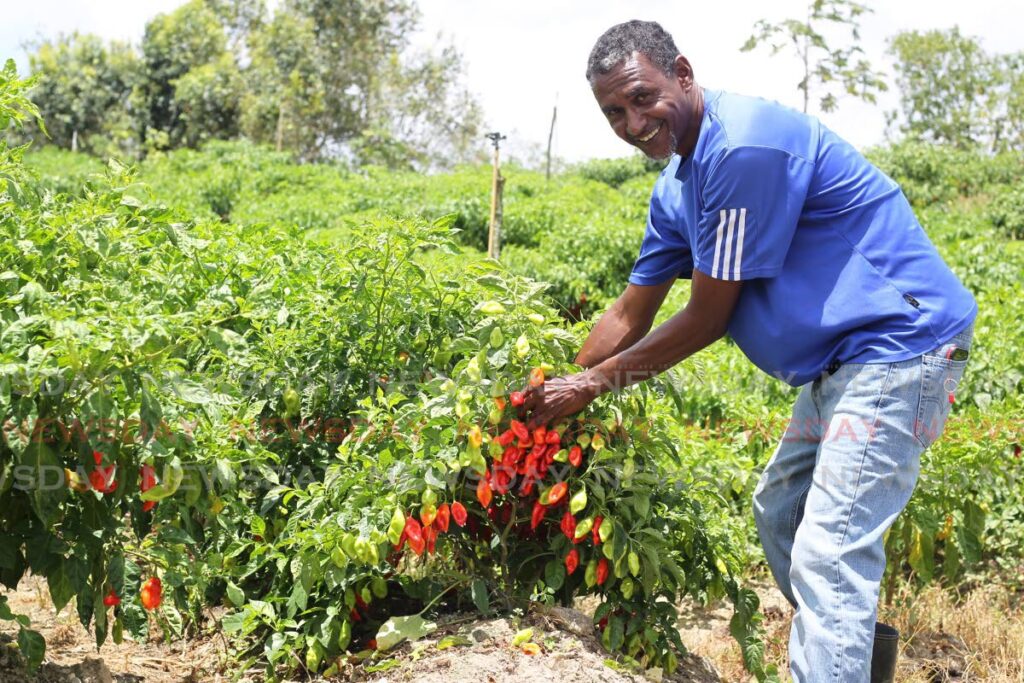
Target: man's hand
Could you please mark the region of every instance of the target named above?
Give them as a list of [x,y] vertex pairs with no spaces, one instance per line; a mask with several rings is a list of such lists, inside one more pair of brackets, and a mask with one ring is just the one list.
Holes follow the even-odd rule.
[[529,412],[528,425],[530,429],[540,426],[548,426],[560,418],[578,413],[593,401],[601,392],[592,375],[587,371],[576,374],[549,379],[543,385],[528,388],[525,393],[526,400],[522,407],[524,411]]
[[547,426],[559,418],[579,412],[601,394],[610,390],[617,390],[659,374],[712,343],[724,335],[742,288],[742,282],[717,280],[694,270],[691,297],[686,307],[641,340],[581,373],[550,379],[545,384],[526,390],[526,399],[520,414],[533,413],[527,417],[530,427]]

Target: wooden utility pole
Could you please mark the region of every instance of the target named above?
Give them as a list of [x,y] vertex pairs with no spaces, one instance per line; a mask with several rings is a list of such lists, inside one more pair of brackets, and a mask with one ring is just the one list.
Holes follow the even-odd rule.
[[556,95],[556,100],[553,111],[549,132],[546,155],[546,180],[550,180],[551,170],[551,153],[553,134],[557,116],[557,93]]
[[275,137],[276,139],[276,151],[281,152],[283,145],[284,113],[284,104],[282,100],[279,104],[279,110],[277,120]]
[[486,134],[487,138],[491,140],[494,147],[492,192],[488,244],[488,256],[496,260],[499,259],[500,253],[501,228],[502,220],[502,196],[504,180],[500,173],[499,144],[507,137],[497,132]]

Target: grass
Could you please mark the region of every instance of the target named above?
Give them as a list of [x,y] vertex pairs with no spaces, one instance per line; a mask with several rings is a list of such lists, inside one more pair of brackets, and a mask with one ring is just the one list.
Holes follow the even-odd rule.
[[[990,583],[965,592],[933,585],[916,592],[909,583],[901,583],[891,606],[880,608],[880,620],[895,626],[901,633],[900,654],[896,683],[935,683],[941,681],[983,681],[989,683],[1024,683],[1024,596],[998,583]],[[791,681],[788,672],[788,643],[792,611],[771,584],[758,582],[757,590],[764,602],[767,660],[778,667],[781,681]],[[728,635],[727,622],[728,610],[721,610],[712,634],[690,647],[694,653],[711,660],[722,681],[749,681],[751,676],[743,670],[738,647]]]
[[1024,610],[1020,602],[1021,598],[998,584],[987,584],[962,595],[934,585],[913,596],[904,586],[904,592],[885,613],[885,617],[902,632],[902,663],[897,680],[909,683],[922,683],[955,679],[996,683],[1021,683],[1024,679]]

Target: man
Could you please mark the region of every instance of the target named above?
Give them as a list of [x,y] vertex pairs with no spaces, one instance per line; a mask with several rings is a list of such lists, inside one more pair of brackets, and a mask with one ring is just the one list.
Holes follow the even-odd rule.
[[[787,433],[766,468],[754,495],[755,518],[768,563],[782,592],[796,609],[789,643],[793,680],[845,683],[893,679],[895,631],[875,622],[880,581],[885,567],[883,536],[907,502],[917,478],[920,454],[941,432],[966,361],[977,305],[931,245],[898,186],[817,120],[774,103],[701,88],[670,35],[654,22],[633,21],[610,28],[595,44],[586,71],[598,104],[616,135],[655,159],[671,159],[654,186],[645,236],[626,290],[594,326],[576,360],[586,371],[554,380],[531,392],[526,405],[535,423],[547,423],[582,409],[599,394],[645,379],[678,363],[728,333],[757,367],[801,389]],[[692,278],[692,293],[686,307],[648,335],[657,311],[677,277]]]

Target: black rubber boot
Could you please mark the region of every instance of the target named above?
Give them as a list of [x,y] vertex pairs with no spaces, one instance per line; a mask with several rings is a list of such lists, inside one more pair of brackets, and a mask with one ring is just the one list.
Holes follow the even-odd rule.
[[898,651],[899,633],[894,627],[876,621],[873,648],[871,663],[871,683],[893,683],[895,679],[896,664]]

